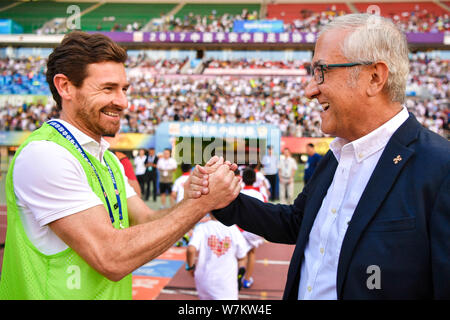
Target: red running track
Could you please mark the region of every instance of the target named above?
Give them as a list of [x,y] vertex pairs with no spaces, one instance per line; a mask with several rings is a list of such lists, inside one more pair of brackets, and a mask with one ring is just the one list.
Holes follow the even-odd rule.
[[[294,249],[294,245],[285,245],[266,242],[256,250],[256,263],[253,277],[255,282],[251,288],[247,289],[243,288],[239,294],[239,300],[277,300],[281,299],[285,285],[286,277],[290,259]],[[198,300],[194,280],[188,272],[184,270],[185,248],[177,248],[173,247],[156,259],[160,259],[183,261],[183,265],[178,270],[172,278],[145,277],[133,275],[133,299],[179,300]],[[6,205],[0,205],[0,243],[4,243],[6,234]],[[3,258],[3,249],[0,249],[0,271]]]

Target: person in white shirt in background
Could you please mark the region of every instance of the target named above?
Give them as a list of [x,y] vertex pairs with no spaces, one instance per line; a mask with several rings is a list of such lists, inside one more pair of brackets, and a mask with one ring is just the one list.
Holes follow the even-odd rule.
[[[246,273],[243,280],[243,288],[249,288],[253,285],[254,281],[253,276],[252,278],[256,257],[255,251],[257,247],[264,243],[264,238],[250,232],[243,230],[242,233],[248,244],[251,248],[247,254],[247,264]],[[261,194],[260,188],[254,186],[256,179],[256,173],[252,168],[248,168],[243,171],[242,179],[244,186],[240,193],[242,193],[255,198],[263,202],[267,202],[267,199],[262,192]]]
[[139,153],[138,154],[134,159],[135,170],[135,174],[140,186],[141,190],[141,194],[145,194],[145,187],[146,183],[145,179],[146,175],[146,164],[145,164],[147,156],[146,157],[145,150],[143,149],[139,149]]
[[[211,215],[211,220],[197,225],[194,229],[193,234],[187,249],[187,258],[186,269],[194,277],[199,299],[202,300],[238,300],[238,265],[245,264],[247,252],[250,248],[236,225],[228,227],[219,222]],[[196,257],[198,253],[198,258],[196,263]]]
[[[182,175],[175,180],[172,190],[172,198],[174,199],[175,203],[177,203],[181,202],[184,198],[184,185],[188,179],[189,177],[191,168],[192,168],[190,164],[188,164],[182,163],[181,165]],[[189,243],[189,235],[187,232],[183,237],[183,238],[178,241],[174,244],[178,247],[182,245],[183,241],[187,244]]]
[[161,204],[161,208],[166,208],[166,195],[170,196],[169,197],[170,207],[174,206],[174,200],[171,196],[172,191],[173,175],[177,168],[177,164],[175,159],[171,157],[171,153],[170,149],[164,149],[163,156],[159,158],[157,165],[157,169],[159,170],[160,176],[160,186]]
[[[280,204],[292,204],[293,200],[294,190],[294,176],[297,168],[297,164],[294,158],[292,157],[289,149],[285,148],[280,158],[279,168],[280,190]],[[285,196],[287,192],[287,197]]]
[[190,173],[191,168],[192,168],[190,164],[181,163],[181,167],[182,175],[176,179],[173,185],[172,192],[172,198],[174,199],[175,203],[179,203],[184,197],[184,183],[188,180]]
[[252,168],[255,174],[255,180],[253,184],[254,187],[258,188],[260,193],[264,196],[264,202],[268,202],[267,201],[270,197],[270,192],[271,186],[269,181],[264,175],[260,170],[259,172],[260,165],[251,165],[250,167]]

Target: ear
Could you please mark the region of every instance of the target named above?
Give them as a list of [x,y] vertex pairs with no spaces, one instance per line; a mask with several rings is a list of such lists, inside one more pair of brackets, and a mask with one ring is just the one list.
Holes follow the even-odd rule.
[[73,94],[74,94],[73,90],[73,86],[72,84],[67,77],[63,74],[56,74],[53,79],[53,82],[62,100],[72,100]]
[[367,88],[367,95],[371,97],[378,95],[382,91],[384,87],[387,82],[389,71],[389,69],[386,63],[381,60],[370,67],[369,81],[369,85]]

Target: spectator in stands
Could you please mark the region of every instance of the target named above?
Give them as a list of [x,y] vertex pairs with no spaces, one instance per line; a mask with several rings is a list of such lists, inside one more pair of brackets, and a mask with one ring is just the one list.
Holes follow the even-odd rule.
[[304,185],[306,185],[312,176],[316,168],[322,157],[317,153],[316,154],[314,144],[310,143],[308,143],[306,147],[306,152],[308,156],[308,159],[305,165],[304,172]]
[[[130,76],[130,108],[124,111],[124,116],[121,120],[121,132],[135,132],[153,134],[161,121],[199,121],[222,123],[269,123],[282,128],[285,135],[300,137],[323,137],[320,127],[320,105],[315,101],[308,100],[304,95],[308,77],[283,77],[273,76],[266,78],[256,77],[251,79],[219,77],[211,78],[202,77],[190,78],[185,76],[167,79],[154,75],[160,73],[176,72],[187,62],[183,60],[155,60],[145,54],[127,59]],[[448,62],[437,58],[431,59],[428,53],[411,54],[411,68],[407,86],[407,95],[406,106],[424,126],[446,137],[450,134],[448,128]],[[49,118],[58,117],[50,99],[43,108],[26,104],[31,108],[38,119],[30,118],[22,104],[9,106],[8,109],[0,108],[0,130],[29,130],[40,125]],[[15,88],[19,91],[29,89],[32,83],[24,79],[18,90],[9,74],[16,72],[15,62],[22,75],[28,80],[29,69],[35,74],[45,59],[32,59],[28,69],[21,59],[0,60],[0,66],[7,75],[0,78],[6,85],[1,87],[4,93]],[[262,60],[240,60],[212,61],[207,68],[216,63],[225,68],[250,68],[263,66],[269,68],[278,62],[267,63]],[[299,69],[298,62],[284,62],[285,67]],[[39,93],[45,94],[47,87]],[[280,122],[285,117],[284,124]]]

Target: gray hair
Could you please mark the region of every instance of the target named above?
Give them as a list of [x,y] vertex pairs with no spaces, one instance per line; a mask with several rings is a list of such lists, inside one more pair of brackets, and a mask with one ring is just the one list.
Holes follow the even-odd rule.
[[[406,84],[409,71],[408,47],[406,37],[394,24],[391,20],[376,15],[364,13],[366,14],[350,14],[338,17],[328,24],[323,27],[318,36],[332,29],[342,29],[351,31],[341,45],[341,49],[345,58],[352,62],[358,62],[373,61],[371,62],[383,61],[387,64],[389,71],[388,79],[384,89],[387,91],[391,101],[403,103],[405,99]],[[359,73],[359,68],[354,71]]]

